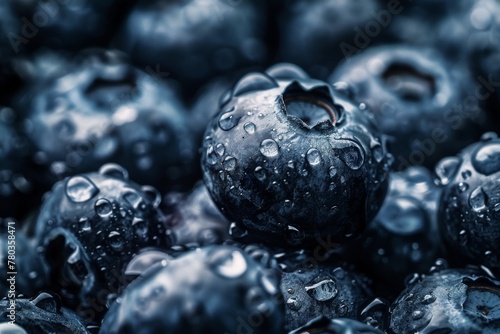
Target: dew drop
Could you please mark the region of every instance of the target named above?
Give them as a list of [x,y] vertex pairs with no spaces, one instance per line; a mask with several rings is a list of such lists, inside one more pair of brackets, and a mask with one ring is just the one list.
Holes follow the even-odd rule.
[[296,311],[300,310],[301,306],[302,306],[300,302],[297,299],[297,297],[289,297],[286,303],[289,309]]
[[348,306],[344,303],[340,303],[337,307],[337,312],[340,317],[341,317],[345,316],[348,312],[349,310]]
[[254,171],[254,174],[258,180],[263,181],[266,179],[266,174],[264,168],[257,166]]
[[311,166],[314,166],[320,164],[321,160],[321,156],[320,152],[316,149],[314,148],[312,148],[308,150],[306,154],[306,158],[308,162]]
[[238,239],[243,238],[248,235],[248,232],[246,228],[240,224],[236,223],[237,222],[233,222],[230,224],[229,233],[233,238],[234,238]]
[[122,249],[123,247],[123,239],[120,233],[116,231],[112,231],[108,236],[108,242],[110,246],[111,246],[113,250],[118,251]]
[[480,140],[483,141],[489,141],[498,138],[497,134],[494,132],[487,132],[482,135],[481,136]]
[[215,151],[217,155],[222,156],[224,155],[225,151],[225,147],[222,143],[218,143],[215,148]]
[[335,298],[338,292],[336,284],[332,279],[325,279],[315,284],[313,284],[305,287],[306,292],[313,298],[318,301],[327,301]]
[[462,193],[468,190],[469,186],[468,184],[464,182],[460,182],[458,185],[458,190],[461,194]]
[[433,303],[436,299],[437,298],[433,295],[431,294],[427,294],[423,297],[422,302],[422,304],[428,305]]
[[102,217],[106,217],[109,216],[112,212],[112,205],[107,199],[101,198],[102,199],[98,199],[95,204],[95,210],[98,215]]
[[360,147],[352,141],[352,144],[346,146],[339,149],[338,156],[347,166],[353,170],[357,170],[363,166],[364,162],[364,155]]
[[301,244],[304,238],[305,234],[305,233],[294,226],[290,225],[289,224],[285,230],[285,234],[284,237],[288,244],[293,245],[297,245]]
[[132,226],[136,235],[141,236],[143,236],[147,234],[148,230],[148,226],[144,220],[140,218],[134,217],[133,221],[132,222]]
[[269,157],[274,157],[278,155],[279,151],[279,147],[277,143],[274,140],[270,139],[266,139],[261,142],[260,147],[260,151],[264,156]]
[[474,211],[479,212],[485,209],[486,205],[485,201],[486,203],[485,195],[482,188],[478,186],[470,195],[469,200],[469,204]]
[[128,171],[120,165],[112,163],[109,163],[104,165],[99,169],[98,173],[102,175],[108,176],[121,179],[126,181],[129,177]]
[[224,169],[229,172],[233,172],[236,167],[237,162],[236,158],[235,158],[231,156],[227,156],[224,160],[223,163]]
[[213,271],[217,274],[222,277],[231,279],[241,277],[246,271],[248,266],[245,258],[240,251],[232,251],[230,252],[226,250],[215,250],[210,256],[210,265]]
[[90,232],[91,230],[91,225],[89,219],[85,217],[81,217],[79,221],[80,230],[83,232]]
[[500,169],[500,143],[491,143],[485,145],[478,150],[477,151],[472,159],[472,163],[476,170],[481,173],[485,175],[489,175],[499,171]]
[[210,165],[215,165],[217,162],[217,156],[215,151],[212,145],[210,145],[207,149],[206,153],[206,157],[207,161]]
[[337,170],[335,166],[331,166],[329,169],[329,174],[330,178],[334,178],[337,174]]
[[444,186],[448,184],[457,171],[460,163],[460,159],[456,157],[450,157],[442,159],[436,166],[435,169],[435,173],[438,179],[439,184]]
[[80,203],[85,202],[89,200],[97,194],[99,190],[90,179],[85,176],[74,176],[69,179],[66,184],[66,194],[70,200],[76,203]]
[[414,320],[418,320],[422,318],[423,318],[424,314],[422,311],[418,310],[417,310],[412,313],[412,319]]
[[244,128],[245,132],[249,133],[247,134],[252,134],[256,131],[256,127],[254,123],[250,122],[248,122],[244,124]]
[[226,131],[230,130],[236,126],[239,122],[240,117],[236,117],[230,110],[230,112],[223,113],[219,119],[219,126],[222,130]]

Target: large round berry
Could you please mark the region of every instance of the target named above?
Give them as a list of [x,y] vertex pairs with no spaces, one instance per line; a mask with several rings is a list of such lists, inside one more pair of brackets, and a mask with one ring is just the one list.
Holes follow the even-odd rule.
[[473,270],[444,270],[431,275],[421,277],[413,282],[408,287],[391,306],[391,314],[390,327],[391,333],[476,333],[491,334],[500,332],[500,281],[484,276]]
[[169,76],[181,82],[188,96],[193,96],[192,91],[214,76],[235,68],[262,63],[268,57],[264,40],[264,29],[266,24],[265,1],[221,0],[196,0],[182,1],[148,0],[150,1],[139,1],[129,14],[115,44],[119,48],[127,52],[138,65],[152,71],[157,71],[160,75]]
[[181,245],[196,244],[202,246],[206,246],[212,244],[219,244],[229,238],[229,223],[216,206],[211,198],[206,186],[200,180],[189,194],[171,193],[167,194],[162,203],[162,210],[165,215],[166,225],[169,231],[172,244],[177,245]]
[[371,296],[371,292],[368,287],[366,278],[340,266],[325,264],[300,267],[295,270],[285,271],[282,276],[281,289],[286,306],[285,329],[289,331],[305,324],[312,319],[322,315],[332,318],[339,317],[358,318],[363,308],[362,306]]
[[349,59],[352,55],[369,46],[375,40],[372,30],[381,28],[375,16],[381,7],[376,0],[364,0],[339,1],[319,0],[314,1],[300,0],[283,1],[278,14],[279,36],[279,45],[278,56],[280,61],[288,61],[303,67],[309,73],[321,78],[326,78],[328,74],[337,64],[341,60],[345,58]]
[[341,333],[346,334],[354,333],[359,334],[382,334],[385,333],[371,326],[365,324],[353,319],[345,318],[336,318],[330,319],[325,316],[320,316],[312,320],[303,326],[292,331],[288,334],[308,334],[312,333],[325,334],[337,334]]
[[85,315],[90,318],[103,311],[102,304],[105,304],[107,295],[117,292],[119,287],[125,284],[121,278],[123,268],[140,248],[165,245],[166,239],[163,217],[158,209],[161,197],[155,189],[149,186],[141,186],[127,179],[127,171],[116,165],[104,165],[99,172],[77,175],[56,183],[50,193],[46,194],[36,225],[36,237],[43,253],[51,268],[52,282],[65,301],[71,304],[78,303],[81,310],[89,306],[93,309]]
[[239,333],[282,333],[283,313],[279,290],[279,274],[275,269],[267,268],[240,249],[228,246],[211,246],[206,248],[195,250],[142,275],[130,285],[111,307],[103,321],[100,334],[120,333],[124,334],[133,333],[138,334],[155,333]]
[[500,175],[500,141],[494,133],[485,133],[481,141],[467,147],[457,156],[443,159],[436,167],[436,172],[439,182],[444,186],[439,209],[439,219],[443,235],[450,252],[459,264],[470,262],[486,265],[491,268],[500,269],[500,245],[498,238],[500,234],[500,189],[498,179]]
[[104,163],[113,162],[123,165],[137,182],[152,184],[160,188],[172,188],[192,181],[195,152],[193,140],[187,129],[185,111],[173,90],[162,83],[160,79],[139,70],[129,65],[122,54],[115,51],[91,50],[83,53],[67,66],[68,70],[46,80],[36,81],[21,95],[19,104],[26,114],[25,129],[26,134],[37,150],[34,156],[35,163],[49,169],[53,178],[46,177],[51,181],[69,175],[96,170]]
[[9,299],[5,298],[0,301],[0,323],[5,323],[12,321],[9,325],[10,327],[4,327],[0,324],[0,332],[10,334],[23,334],[27,333],[32,334],[69,333],[82,334],[97,333],[98,327],[92,324],[86,325],[83,320],[70,310],[61,306],[61,301],[58,295],[48,292],[41,292],[32,299],[21,298]]
[[220,106],[220,110],[207,129],[202,150],[202,164],[205,182],[215,202],[226,216],[238,225],[241,237],[256,238],[269,242],[295,245],[312,242],[318,237],[327,237],[338,242],[359,233],[378,211],[386,191],[388,171],[392,157],[387,153],[383,139],[369,115],[352,102],[339,90],[324,82],[307,78],[303,71],[290,65],[282,65],[270,69],[267,73],[251,73],[241,79],[235,86],[230,94],[225,95]]
[[434,50],[414,48],[403,45],[396,46],[390,45],[371,49],[351,59],[335,70],[330,78],[331,82],[343,81],[352,85],[355,97],[358,101],[366,104],[369,112],[373,113],[382,132],[392,137],[390,148],[396,160],[395,166],[397,170],[402,170],[411,165],[424,165],[432,168],[439,159],[448,154],[455,154],[459,148],[476,140],[480,135],[484,120],[484,114],[479,105],[480,101],[474,94],[473,80],[465,69],[456,70]]
[[434,184],[432,176],[428,170],[422,167],[411,167],[403,172],[395,172],[390,174],[390,180],[389,191],[379,212],[375,218],[368,226],[365,232],[360,239],[346,245],[345,254],[348,258],[362,265],[364,269],[369,271],[372,278],[376,278],[375,287],[384,293],[393,293],[398,294],[402,290],[405,277],[415,272],[422,273],[427,272],[437,258],[443,255],[442,243],[439,233],[439,228],[437,218],[437,210],[439,205],[440,189]]

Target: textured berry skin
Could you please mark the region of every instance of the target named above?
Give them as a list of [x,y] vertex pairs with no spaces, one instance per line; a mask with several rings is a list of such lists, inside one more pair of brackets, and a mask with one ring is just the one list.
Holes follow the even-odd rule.
[[[15,299],[16,306],[15,319],[15,324],[19,327],[3,328],[1,323],[0,326],[0,332],[10,334],[39,334],[64,333],[85,334],[96,333],[94,325],[85,326],[82,319],[80,318],[70,310],[61,306],[61,301],[58,295],[48,292],[41,292],[32,299],[20,298]],[[10,314],[9,307],[9,299],[3,298],[0,302],[0,323],[11,321],[8,315]],[[12,332],[7,330],[17,329]],[[22,329],[26,330],[23,333]]]
[[500,141],[494,133],[487,133],[482,136],[482,140],[467,147],[461,151],[459,155],[443,159],[436,167],[435,171],[439,183],[444,185],[439,208],[439,219],[443,236],[453,260],[460,264],[471,262],[484,265],[492,269],[500,270],[500,261],[499,257],[500,247],[498,240],[500,233],[500,189],[497,178],[500,174]]
[[348,334],[352,333],[361,334],[382,334],[385,333],[375,328],[355,320],[347,318],[336,318],[330,319],[324,316],[320,316],[320,317],[313,319],[303,326],[292,331],[288,334],[306,334],[310,333],[325,334]]
[[126,19],[124,25],[115,42],[117,47],[127,52],[140,67],[156,70],[180,82],[189,96],[202,84],[217,75],[233,69],[262,63],[268,57],[264,41],[266,20],[265,1],[221,0],[202,0],[180,1],[151,0],[138,2]]
[[484,276],[472,269],[446,269],[428,276],[423,276],[411,283],[401,294],[391,307],[390,333],[398,334],[437,333],[491,334],[496,333],[500,330],[499,320],[500,316],[498,309],[500,298],[500,281]]
[[[0,218],[0,247],[1,251],[0,256],[0,298],[6,297],[13,281],[8,281],[12,276],[7,272],[18,272],[15,276],[15,285],[16,295],[22,294],[26,297],[32,297],[39,291],[47,287],[48,283],[48,268],[44,259],[40,256],[20,229],[20,227],[15,220],[6,218]],[[8,258],[14,254],[14,258]],[[16,265],[12,268],[12,263]]]
[[279,43],[278,56],[279,60],[294,63],[302,67],[309,73],[318,78],[325,79],[329,73],[343,58],[351,56],[359,51],[355,40],[357,33],[353,28],[357,27],[363,30],[367,22],[374,21],[372,13],[378,11],[381,7],[376,0],[361,1],[357,0],[351,1],[337,1],[321,0],[317,1],[297,0],[284,1],[279,10]]
[[394,166],[399,172],[410,165],[424,165],[431,169],[439,159],[450,154],[456,154],[458,149],[476,140],[484,129],[485,115],[479,105],[480,100],[474,95],[473,81],[468,72],[461,69],[457,71],[433,49],[414,48],[404,45],[392,45],[373,48],[351,59],[336,69],[330,77],[330,82],[342,81],[352,85],[356,100],[366,104],[369,110],[375,117],[382,132],[392,137],[389,147],[395,158]]
[[377,212],[385,195],[387,184],[387,174],[393,157],[386,151],[384,141],[369,115],[361,110],[343,94],[327,83],[307,78],[303,71],[293,66],[284,64],[269,69],[267,73],[251,73],[240,79],[231,92],[222,98],[219,112],[206,130],[202,151],[202,165],[205,183],[215,202],[230,221],[236,222],[240,230],[240,237],[282,244],[296,245],[314,242],[316,238],[327,237],[336,242],[343,242],[347,237],[359,234],[366,224]]
[[186,254],[141,276],[130,285],[111,307],[103,321],[100,334],[127,333],[143,334],[170,333],[236,333],[241,332],[264,333],[282,333],[283,317],[282,305],[279,300],[279,275],[276,270],[268,268],[257,262],[249,255],[237,248],[228,246],[210,246]]
[[362,306],[371,296],[371,292],[368,287],[366,278],[339,266],[321,264],[311,268],[300,268],[295,270],[283,272],[281,284],[281,289],[286,306],[285,329],[289,331],[305,324],[312,319],[322,315],[331,318],[339,317],[358,318],[363,308]]
[[208,191],[203,182],[198,182],[192,190],[188,194],[171,193],[166,196],[162,202],[162,210],[165,215],[166,225],[169,231],[172,245],[182,245],[195,244],[201,246],[205,246],[213,244],[219,244],[229,238],[229,221],[222,214],[212,200]]
[[[141,186],[127,179],[127,172],[119,166],[109,164],[102,167],[99,172],[77,175],[56,183],[50,193],[46,194],[36,224],[36,238],[51,268],[51,281],[66,303],[73,304],[78,303],[81,310],[90,305],[99,292],[98,303],[104,303],[106,295],[117,292],[120,287],[125,284],[120,278],[123,268],[139,249],[150,246],[164,246],[166,242],[163,217],[158,209],[161,197],[155,189],[149,186]],[[96,307],[92,306],[94,314],[100,312]],[[92,317],[93,313],[87,313],[85,317]]]
[[431,173],[423,167],[411,167],[403,172],[394,172],[390,174],[390,180],[389,191],[379,212],[375,218],[368,226],[361,238],[347,245],[343,251],[348,258],[361,265],[364,271],[370,272],[370,277],[376,278],[374,283],[379,293],[389,293],[397,295],[403,288],[404,279],[409,275],[416,272],[421,273],[427,272],[437,258],[443,256],[444,251],[437,221],[437,213],[440,195],[440,188],[435,185]]
[[185,111],[173,90],[155,78],[129,65],[123,54],[117,51],[86,50],[68,64],[68,70],[46,80],[36,81],[21,94],[18,103],[26,115],[24,129],[30,141],[36,148],[34,162],[39,166],[50,170],[51,175],[44,178],[53,182],[66,176],[97,170],[102,164],[109,162],[119,163],[127,169],[134,180],[141,183],[154,184],[160,189],[172,189],[191,182],[194,172],[195,147],[186,125]]

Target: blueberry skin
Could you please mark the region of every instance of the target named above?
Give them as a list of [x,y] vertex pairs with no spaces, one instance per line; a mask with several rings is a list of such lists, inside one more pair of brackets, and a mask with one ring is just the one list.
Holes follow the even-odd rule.
[[192,97],[194,91],[209,79],[230,70],[263,63],[268,55],[264,41],[266,20],[265,1],[221,0],[198,0],[184,1],[147,0],[139,1],[129,14],[113,45],[127,52],[138,66],[160,72],[180,82],[185,89],[185,95]]
[[[7,296],[12,281],[6,281],[12,277],[8,272],[18,272],[15,276],[15,295],[21,294],[27,297],[35,296],[37,292],[48,286],[48,268],[44,259],[36,250],[22,231],[20,225],[15,220],[7,218],[0,218],[0,248],[2,252],[0,259],[0,298]],[[10,261],[15,263],[15,269],[10,268]],[[15,256],[14,260],[7,256],[12,254]],[[12,240],[14,240],[16,245],[12,244]],[[15,246],[15,250],[14,255],[12,252]],[[9,238],[14,235],[15,239]]]
[[431,275],[421,277],[413,282],[401,294],[391,307],[390,333],[398,334],[403,333],[457,333],[470,334],[481,333],[485,334],[496,333],[500,330],[499,321],[500,316],[498,309],[500,298],[500,281],[483,275],[472,269],[446,269]]
[[[61,306],[61,301],[58,295],[50,292],[41,292],[32,299],[20,298],[15,298],[15,305],[16,309],[15,316],[15,324],[17,327],[4,328],[0,325],[0,329],[3,334],[4,332],[14,334],[23,334],[27,333],[34,334],[66,333],[85,334],[95,333],[95,325],[85,326],[83,320],[70,310]],[[8,317],[11,311],[7,308],[10,306],[10,300],[5,298],[0,301],[0,322],[5,323],[11,320]],[[10,333],[8,330],[14,330]]]
[[279,32],[278,61],[289,62],[299,65],[314,77],[326,79],[328,75],[341,60],[352,55],[353,49],[359,50],[356,46],[356,39],[357,33],[355,28],[365,31],[365,25],[371,21],[377,22],[371,14],[382,9],[377,0],[359,1],[337,1],[321,0],[317,1],[297,0],[285,1],[281,4],[278,18]]
[[232,333],[241,332],[264,333],[283,333],[283,312],[279,290],[279,274],[276,270],[263,266],[239,248],[227,246],[209,246],[186,254],[141,276],[130,285],[111,307],[103,321],[100,334],[123,333],[184,333]]
[[348,334],[352,333],[361,334],[382,334],[385,333],[375,328],[355,320],[347,318],[336,318],[330,319],[324,316],[320,316],[312,320],[303,326],[292,331],[288,334],[306,334],[310,333],[325,334],[331,333],[332,334]]
[[285,322],[285,329],[289,331],[305,324],[312,319],[322,315],[330,318],[343,317],[358,319],[363,305],[372,295],[366,278],[345,268],[331,264],[320,264],[311,268],[302,268],[295,270],[283,272],[280,288],[286,305]]
[[449,253],[454,255],[453,259],[459,264],[471,262],[484,265],[491,269],[500,269],[498,234],[500,233],[498,208],[500,207],[500,192],[498,184],[498,177],[500,169],[500,141],[494,133],[485,133],[480,141],[465,148],[456,156],[443,159],[436,167],[435,173],[438,181],[443,187],[439,210],[439,219],[441,228]]
[[433,177],[429,171],[422,167],[411,167],[403,172],[394,172],[390,174],[389,191],[381,208],[374,220],[370,223],[360,239],[348,244],[343,252],[350,260],[361,265],[364,271],[368,271],[371,278],[376,278],[375,283],[379,293],[398,295],[403,288],[404,279],[409,275],[416,272],[421,273],[427,272],[437,258],[444,256],[444,251],[439,232],[437,213],[441,191],[434,183]]
[[24,130],[30,141],[35,146],[34,163],[41,168],[49,169],[51,175],[44,175],[45,182],[50,184],[67,176],[97,170],[103,163],[114,162],[126,167],[132,178],[141,183],[153,184],[162,190],[188,187],[197,171],[193,163],[196,156],[193,136],[189,132],[186,123],[186,113],[174,90],[162,82],[130,65],[123,54],[116,50],[85,50],[66,66],[67,71],[41,81],[36,81],[21,94],[17,103],[26,114]]
[[109,164],[103,166],[99,172],[77,175],[56,183],[50,193],[46,194],[36,224],[36,239],[44,256],[49,263],[51,271],[51,281],[66,303],[82,310],[91,307],[90,311],[85,311],[85,318],[93,318],[104,310],[102,306],[107,295],[117,292],[120,287],[128,283],[121,280],[121,274],[124,267],[139,250],[146,247],[166,247],[164,220],[158,208],[161,198],[158,192],[150,186],[141,186],[127,179],[127,171],[116,165]]
[[172,245],[186,245],[195,244],[199,246],[207,246],[213,244],[219,244],[229,238],[229,227],[230,223],[221,213],[213,201],[206,187],[203,182],[198,182],[190,192],[185,194],[174,193],[170,193],[165,196],[162,202],[162,211],[165,215],[165,224],[169,231]]
[[222,99],[220,110],[206,130],[202,151],[202,165],[205,184],[215,202],[227,218],[237,224],[242,239],[259,239],[265,243],[279,244],[295,246],[314,242],[318,237],[327,237],[335,242],[341,242],[351,236],[359,234],[367,222],[373,218],[381,205],[387,186],[387,175],[393,157],[386,151],[384,141],[369,115],[361,110],[339,91],[327,83],[307,78],[303,71],[290,65],[279,65],[264,73],[252,73],[242,78],[229,94]]

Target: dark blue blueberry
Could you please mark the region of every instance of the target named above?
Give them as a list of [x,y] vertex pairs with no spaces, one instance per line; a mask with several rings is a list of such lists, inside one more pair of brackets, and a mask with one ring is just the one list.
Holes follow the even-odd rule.
[[348,334],[352,333],[361,334],[382,334],[385,333],[371,326],[365,324],[353,319],[345,318],[334,318],[330,319],[325,316],[319,316],[299,328],[292,331],[288,334],[308,334],[312,333],[321,334]]
[[104,311],[107,296],[118,291],[123,286],[128,283],[121,275],[125,266],[139,250],[145,247],[166,246],[164,219],[158,208],[161,198],[159,193],[151,186],[141,186],[127,179],[127,172],[119,166],[109,164],[102,166],[98,173],[82,174],[67,178],[55,184],[51,192],[46,194],[36,225],[36,238],[43,254],[49,263],[51,271],[51,283],[66,303],[78,309],[86,319],[92,318]]
[[191,96],[200,85],[216,75],[235,69],[250,65],[260,64],[268,57],[264,40],[266,20],[263,1],[227,0],[196,0],[186,1],[144,0],[138,2],[128,16],[115,44],[119,48],[127,52],[139,66],[172,78],[180,82],[185,89],[186,95]]
[[413,281],[391,306],[390,332],[395,334],[422,333],[438,333],[491,334],[500,332],[500,281],[483,275],[472,269],[447,269],[435,273],[431,275],[419,277]]
[[46,184],[69,175],[97,170],[102,163],[115,162],[125,166],[133,179],[141,183],[155,184],[159,189],[175,189],[192,183],[198,169],[194,165],[195,153],[194,138],[187,129],[186,112],[173,90],[156,78],[129,65],[120,51],[88,50],[67,65],[68,70],[46,80],[36,81],[20,95],[19,104],[26,115],[24,129],[30,141],[37,148],[33,159],[37,165],[50,170],[51,176],[44,175]]
[[267,243],[295,245],[310,243],[321,237],[327,237],[335,242],[340,242],[361,232],[368,221],[372,219],[378,211],[385,195],[392,156],[387,153],[383,136],[378,131],[370,115],[363,111],[339,90],[325,82],[309,79],[301,69],[288,65],[282,65],[269,69],[268,73],[251,73],[242,78],[228,95],[221,100],[220,110],[206,130],[202,151],[202,165],[205,183],[215,202],[227,218],[235,223],[241,238],[259,239]]
[[342,81],[352,85],[355,98],[367,106],[367,111],[374,115],[382,132],[392,137],[390,149],[396,159],[395,168],[400,171],[411,165],[423,165],[432,168],[439,159],[449,154],[455,154],[460,148],[476,140],[485,127],[485,115],[481,108],[479,99],[474,94],[473,81],[466,70],[454,70],[451,64],[441,57],[435,50],[416,48],[403,45],[389,45],[370,49],[337,68],[330,78],[331,82]]
[[210,246],[187,253],[148,272],[138,278],[119,296],[111,307],[103,321],[100,334],[118,333],[123,334],[132,333],[136,334],[171,333],[282,333],[283,319],[283,306],[280,299],[279,282],[279,273],[274,269],[266,267],[238,248],[227,246]]
[[61,301],[58,295],[50,292],[41,292],[32,299],[20,298],[15,299],[14,325],[7,323],[11,320],[10,316],[11,299],[3,298],[0,302],[0,332],[8,334],[48,334],[57,333],[86,334],[97,333],[98,327],[94,324],[85,324],[83,320],[70,310],[62,306]]
[[434,183],[431,173],[422,167],[410,167],[406,171],[391,173],[389,191],[379,212],[360,239],[348,244],[343,251],[348,258],[360,264],[364,270],[370,272],[370,277],[375,278],[374,287],[380,293],[397,295],[403,288],[404,279],[413,272],[423,273],[427,272],[437,258],[443,256],[444,252],[437,219],[437,211],[439,204],[440,190]]
[[460,265],[470,262],[484,265],[492,269],[500,270],[500,245],[498,241],[498,235],[500,235],[500,186],[498,180],[500,173],[500,141],[494,133],[487,133],[482,136],[482,140],[467,147],[456,156],[443,159],[436,167],[435,171],[438,181],[443,187],[439,210],[439,219],[442,233],[452,259]]
[[201,246],[205,246],[213,244],[219,244],[229,238],[229,223],[219,210],[212,200],[206,186],[200,181],[189,194],[171,193],[167,194],[162,203],[162,210],[166,217],[166,225],[169,231],[169,236],[172,241],[172,245],[186,245],[195,244]]

